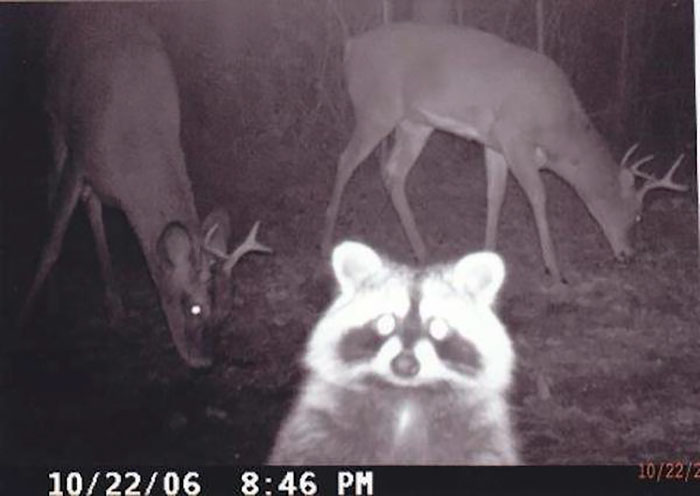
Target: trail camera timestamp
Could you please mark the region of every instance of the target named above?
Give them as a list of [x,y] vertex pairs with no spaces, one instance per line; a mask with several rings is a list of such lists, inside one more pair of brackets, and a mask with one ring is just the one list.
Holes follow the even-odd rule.
[[261,475],[254,471],[245,471],[241,475],[240,495],[245,496],[276,496],[280,495],[293,496],[314,496],[318,494],[336,494],[340,496],[350,495],[361,496],[374,496],[374,473],[368,470],[360,471],[339,470],[334,481],[329,478],[322,480],[317,480],[315,472],[307,470],[299,473],[291,471],[281,472],[278,478],[267,475]]
[[49,483],[48,496],[197,496],[211,494],[220,494],[230,496],[310,496],[335,494],[339,496],[374,496],[374,474],[372,470],[354,470],[325,468],[319,471],[304,469],[292,470],[265,467],[258,470],[217,468],[200,471],[157,470],[141,471],[135,470],[121,471],[117,470],[85,472],[75,470],[65,473],[56,470],[48,474]]

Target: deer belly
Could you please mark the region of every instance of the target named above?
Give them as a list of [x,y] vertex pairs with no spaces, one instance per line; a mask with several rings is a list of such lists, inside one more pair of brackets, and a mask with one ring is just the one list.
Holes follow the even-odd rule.
[[435,128],[450,132],[466,139],[471,139],[484,143],[487,141],[491,127],[494,121],[493,113],[490,110],[477,107],[471,107],[465,110],[461,110],[458,114],[452,115],[445,113],[439,113],[431,111],[421,111],[421,115]]

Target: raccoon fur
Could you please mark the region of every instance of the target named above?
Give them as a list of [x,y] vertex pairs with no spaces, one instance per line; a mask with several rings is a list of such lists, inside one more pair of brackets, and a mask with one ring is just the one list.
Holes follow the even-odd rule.
[[492,309],[506,272],[500,256],[489,252],[470,254],[451,265],[414,269],[395,264],[361,243],[347,241],[334,248],[331,264],[339,286],[339,295],[311,332],[304,358],[307,376],[296,402],[280,430],[269,461],[272,465],[459,464],[478,465],[519,463],[506,398],[511,381],[514,353],[509,336]]

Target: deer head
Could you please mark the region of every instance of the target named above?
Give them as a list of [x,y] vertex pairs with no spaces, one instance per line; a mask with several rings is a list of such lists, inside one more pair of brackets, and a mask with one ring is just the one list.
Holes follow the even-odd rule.
[[[617,217],[609,225],[617,226],[619,229],[607,229],[603,227],[618,259],[625,260],[632,256],[634,252],[629,241],[629,234],[632,227],[641,220],[641,216],[644,198],[649,191],[656,189],[664,189],[683,192],[688,190],[688,186],[676,182],[671,179],[684,159],[684,154],[680,154],[661,179],[640,170],[642,166],[653,160],[654,155],[648,155],[629,163],[632,156],[640,144],[638,143],[629,148],[620,162],[619,183],[622,198],[624,202],[624,208],[611,209],[608,215]],[[634,183],[637,178],[643,179],[643,183],[638,187]]]
[[194,236],[182,223],[172,222],[165,227],[159,239],[157,249],[157,262],[159,269],[160,290],[162,306],[178,352],[188,365],[195,367],[206,367],[212,364],[212,335],[227,319],[231,310],[232,298],[231,273],[233,268],[243,255],[251,251],[270,252],[269,248],[257,242],[255,238],[259,225],[257,221],[243,243],[229,254],[225,251],[230,231],[229,216],[222,210],[215,210],[202,223],[202,232]]

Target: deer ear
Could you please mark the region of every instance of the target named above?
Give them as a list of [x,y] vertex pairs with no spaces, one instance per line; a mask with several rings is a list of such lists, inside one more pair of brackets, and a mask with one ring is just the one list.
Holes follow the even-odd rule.
[[227,246],[231,231],[230,220],[228,213],[222,208],[216,208],[205,218],[202,224],[202,236],[205,237],[211,232],[209,240],[209,245],[213,248],[222,252],[226,252]]
[[181,267],[190,262],[192,253],[192,240],[188,231],[183,225],[177,222],[171,222],[166,226],[158,240],[157,245],[157,251],[159,258],[171,267]]
[[353,291],[357,289],[362,283],[382,269],[383,263],[378,254],[370,248],[362,243],[350,241],[346,241],[337,246],[334,250],[331,259],[333,270],[342,292]]
[[480,252],[467,255],[456,263],[453,270],[453,283],[458,290],[474,298],[480,303],[491,305],[494,301],[505,277],[505,266],[500,256],[491,252]]
[[622,168],[619,173],[619,180],[621,191],[624,198],[635,193],[635,179],[634,175],[631,171],[626,168]]

